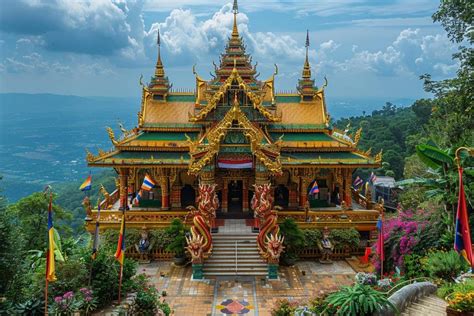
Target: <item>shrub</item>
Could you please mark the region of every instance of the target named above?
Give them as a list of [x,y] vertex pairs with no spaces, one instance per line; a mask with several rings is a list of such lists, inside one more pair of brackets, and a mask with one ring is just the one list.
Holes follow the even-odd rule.
[[452,250],[448,252],[442,251],[431,252],[427,257],[425,264],[427,270],[430,276],[436,278],[440,278],[447,281],[452,281],[456,277],[463,271],[468,269],[468,265],[464,258],[459,255],[456,251]]
[[172,238],[169,234],[165,229],[155,229],[157,230],[152,230],[150,233],[150,239],[154,249],[164,249],[172,242]]
[[287,218],[279,225],[280,229],[280,233],[284,236],[284,240],[283,244],[285,248],[282,257],[284,258],[293,259],[297,258],[297,251],[303,246],[304,242],[304,238],[303,231],[299,228],[294,219],[290,218]]
[[375,290],[370,286],[357,283],[355,285],[343,287],[342,289],[337,292],[329,294],[325,301],[327,305],[326,312],[331,315],[358,315],[356,316],[372,315],[374,312],[379,311],[383,308],[389,308],[395,310],[395,308],[382,293]]
[[170,225],[166,230],[166,233],[171,237],[171,241],[166,248],[167,251],[174,253],[176,257],[183,257],[185,254],[186,240],[185,236],[186,232],[186,228],[185,227],[180,219],[173,219]]
[[275,305],[276,305],[271,311],[271,315],[274,316],[293,316],[298,306],[298,303],[294,301],[290,302],[290,301],[286,299],[281,299],[283,300],[278,300]]
[[320,230],[316,229],[305,229],[303,230],[302,230],[304,238],[304,242],[303,247],[309,249],[317,248],[318,247],[318,243],[322,238],[322,234]]
[[403,261],[405,276],[408,280],[409,279],[426,276],[428,274],[422,263],[423,256],[418,255],[418,254],[413,253],[411,254],[406,255],[403,257]]
[[360,240],[360,236],[359,232],[355,229],[353,228],[349,228],[351,229],[332,229],[330,232],[330,237],[334,242],[335,243],[335,247],[344,247],[346,246],[351,248],[355,248],[359,246]]

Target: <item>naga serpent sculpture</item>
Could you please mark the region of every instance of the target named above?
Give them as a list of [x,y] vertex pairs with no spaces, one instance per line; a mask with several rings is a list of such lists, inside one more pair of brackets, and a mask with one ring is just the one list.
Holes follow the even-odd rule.
[[277,209],[279,208],[272,209],[273,199],[271,192],[271,184],[264,184],[262,185],[254,185],[255,191],[254,197],[252,198],[251,205],[255,213],[256,218],[263,220],[263,223],[260,228],[260,231],[257,237],[257,243],[261,256],[269,262],[272,263],[277,263],[280,255],[283,249],[283,237],[279,236],[279,227],[277,221]]
[[197,209],[193,206],[188,206],[187,208],[189,212],[186,217],[191,216],[193,217],[193,224],[191,228],[191,237],[186,237],[187,245],[186,249],[190,252],[192,258],[192,264],[199,264],[203,262],[204,258],[208,256],[212,250],[212,238],[210,230],[216,215],[216,210],[219,204],[216,192],[215,193],[216,184],[199,184],[199,195],[197,199],[198,205]]

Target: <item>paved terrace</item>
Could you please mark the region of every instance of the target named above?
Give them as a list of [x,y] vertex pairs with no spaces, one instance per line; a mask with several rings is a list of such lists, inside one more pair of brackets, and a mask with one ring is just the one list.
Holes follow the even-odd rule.
[[[224,276],[201,281],[191,281],[192,272],[191,266],[183,267],[176,267],[170,262],[154,262],[150,264],[140,266],[138,272],[147,274],[160,292],[165,290],[167,295],[164,299],[169,303],[176,316],[227,316],[231,315],[270,316],[275,303],[280,299],[287,299],[305,302],[312,298],[325,292],[331,292],[344,285],[350,285],[354,279],[355,271],[344,261],[339,261],[326,265],[311,261],[300,261],[293,267],[280,267],[280,280],[270,281],[262,277],[246,277]],[[98,314],[103,315],[108,313],[99,310]]]

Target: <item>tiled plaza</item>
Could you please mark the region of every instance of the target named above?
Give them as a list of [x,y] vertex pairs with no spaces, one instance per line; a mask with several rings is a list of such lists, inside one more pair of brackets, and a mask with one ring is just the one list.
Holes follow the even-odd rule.
[[277,300],[286,298],[303,302],[321,293],[334,290],[343,285],[348,285],[353,282],[355,273],[346,262],[340,261],[325,265],[312,261],[298,262],[294,267],[280,267],[280,280],[270,281],[262,277],[245,277],[223,276],[201,281],[191,281],[191,266],[183,267],[176,267],[170,262],[157,262],[140,266],[138,273],[145,273],[150,276],[152,281],[160,292],[165,291],[167,295],[163,298],[169,303],[176,316],[213,316],[230,315],[269,316],[272,308]]

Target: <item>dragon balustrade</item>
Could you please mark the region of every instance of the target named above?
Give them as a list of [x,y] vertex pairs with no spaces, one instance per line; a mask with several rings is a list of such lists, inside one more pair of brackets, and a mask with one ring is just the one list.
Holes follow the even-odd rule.
[[257,237],[257,246],[262,257],[270,264],[278,264],[280,255],[283,250],[283,237],[279,235],[278,215],[276,210],[272,209],[273,199],[271,192],[271,184],[263,184],[261,185],[254,185],[255,193],[252,199],[251,204],[252,208],[255,212],[254,216],[261,222],[260,231]]
[[202,266],[204,259],[208,257],[212,250],[212,240],[211,229],[214,225],[216,215],[216,211],[219,206],[219,201],[216,192],[216,184],[199,184],[199,194],[197,200],[198,205],[197,209],[193,206],[188,207],[189,212],[187,217],[192,216],[191,236],[186,238],[187,242],[187,246],[186,248],[191,255],[193,267],[193,277],[196,279],[203,279]]

